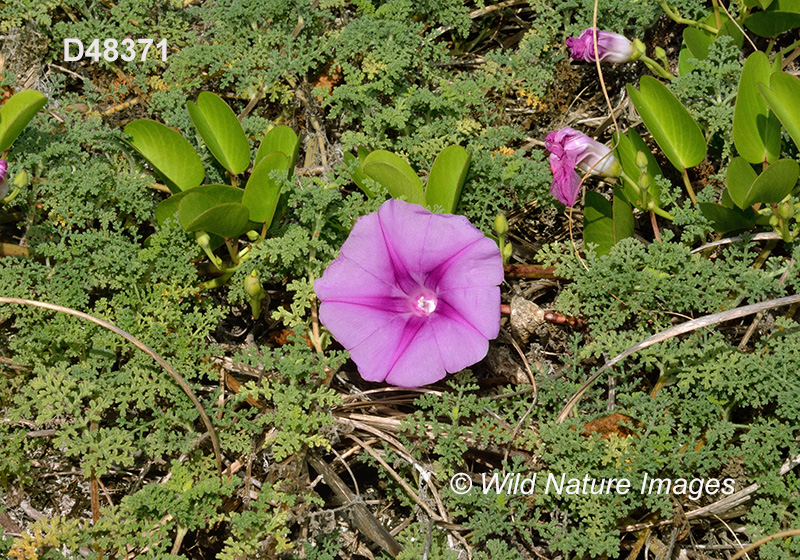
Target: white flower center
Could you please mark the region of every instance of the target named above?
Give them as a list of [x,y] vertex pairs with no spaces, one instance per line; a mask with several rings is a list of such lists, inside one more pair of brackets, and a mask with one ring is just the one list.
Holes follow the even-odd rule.
[[432,292],[424,291],[411,299],[412,307],[412,311],[416,314],[422,316],[429,316],[436,310],[437,304],[437,298]]

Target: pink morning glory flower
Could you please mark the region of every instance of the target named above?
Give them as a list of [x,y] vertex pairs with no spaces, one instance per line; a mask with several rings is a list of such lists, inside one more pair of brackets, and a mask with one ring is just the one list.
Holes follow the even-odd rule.
[[580,188],[580,178],[575,170],[576,166],[582,170],[597,175],[609,177],[616,177],[620,175],[621,169],[612,152],[608,147],[577,131],[568,126],[556,131],[550,132],[545,139],[545,146],[551,153],[549,161],[554,178],[551,188],[551,193],[554,197],[567,206],[572,207],[576,202]]
[[9,189],[9,184],[7,178],[7,161],[0,159],[0,199],[3,199],[6,195]]
[[[622,63],[638,59],[640,54],[639,48],[624,36],[620,34],[598,30],[597,37],[598,54],[600,61],[615,63]],[[578,38],[570,37],[566,39],[566,43],[570,50],[572,59],[590,62],[595,62],[593,38],[593,28],[588,28],[582,32]]]
[[360,217],[339,254],[313,286],[321,302],[319,314],[322,323],[349,352],[363,379],[406,387],[416,387],[436,382],[481,360],[488,352],[489,340],[498,336],[500,324],[500,284],[503,279],[502,259],[497,245],[486,237],[463,216],[433,213],[418,205],[391,199],[383,203],[378,212]]

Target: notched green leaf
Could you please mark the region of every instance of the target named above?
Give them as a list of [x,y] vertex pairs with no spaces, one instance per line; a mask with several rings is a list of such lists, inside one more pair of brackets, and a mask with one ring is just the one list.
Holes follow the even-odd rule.
[[458,204],[462,188],[468,172],[471,156],[462,146],[453,145],[444,149],[437,157],[432,166],[425,191],[426,204],[431,209],[438,205],[442,207],[446,213],[454,213]]
[[46,105],[47,99],[43,94],[35,90],[26,90],[13,94],[0,109],[0,154],[9,148],[40,109]]
[[192,122],[214,158],[229,172],[235,175],[241,173],[247,169],[250,163],[250,151],[248,142],[243,130],[234,112],[221,98],[210,92],[200,92],[196,103],[189,101],[187,106]]
[[155,169],[164,179],[171,192],[175,193],[196,187],[201,184],[205,175],[204,169],[199,156],[181,134],[155,121],[142,119],[130,122],[124,129],[124,133],[132,137],[129,144],[141,154]]
[[706,155],[706,142],[700,127],[674,95],[659,81],[649,76],[644,76],[640,81],[640,91],[628,83],[627,90],[640,116],[669,161],[680,171],[697,165],[703,161]]

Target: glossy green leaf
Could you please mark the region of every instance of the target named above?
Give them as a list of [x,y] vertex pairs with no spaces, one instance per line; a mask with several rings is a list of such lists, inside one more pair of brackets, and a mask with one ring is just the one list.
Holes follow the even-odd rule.
[[751,229],[755,224],[755,214],[751,207],[745,210],[737,208],[730,208],[714,203],[702,202],[698,205],[702,213],[711,223],[715,231],[719,233],[726,233]]
[[204,231],[226,237],[237,237],[249,228],[249,210],[242,203],[243,190],[225,185],[206,185],[185,193],[179,202],[178,211],[178,218],[181,225],[187,232]]
[[774,37],[784,32],[800,27],[800,3],[796,0],[773,0],[765,10],[752,13],[744,20],[744,25],[752,32],[762,37]]
[[280,194],[281,184],[271,176],[271,172],[280,172],[281,176],[286,176],[290,165],[290,160],[285,154],[279,151],[273,151],[266,155],[254,169],[245,187],[242,202],[249,210],[249,219],[254,222],[263,223],[270,223],[273,218]]
[[649,76],[643,76],[640,81],[640,90],[636,90],[631,84],[626,85],[628,92],[639,114],[650,132],[670,162],[680,171],[695,166],[702,162],[706,155],[706,143],[701,129],[688,112],[665,86],[657,80]]
[[[721,12],[720,17],[721,24],[717,35],[698,27],[686,27],[683,32],[683,39],[679,56],[678,67],[679,73],[682,77],[696,68],[689,59],[703,60],[707,59],[710,48],[718,36],[732,36],[735,46],[742,47],[744,36],[735,23],[725,14]],[[716,18],[713,12],[709,12],[700,22],[716,28]]]
[[752,8],[761,7],[759,8],[765,9],[769,7],[773,0],[744,0],[744,3],[747,7]]
[[593,191],[587,191],[585,198],[584,215],[584,240],[586,244],[592,243],[596,245],[596,251],[598,255],[606,255],[616,243],[622,239],[632,236],[634,231],[634,219],[631,207],[623,195],[620,187],[615,187],[613,202],[608,201],[601,195]]
[[751,197],[752,191],[752,187],[758,177],[758,175],[747,160],[742,157],[737,157],[732,160],[729,165],[726,176],[727,188],[727,192],[731,200],[740,208],[744,209],[750,207],[754,202],[747,202]]
[[210,200],[210,204],[215,204],[231,202],[241,202],[244,191],[238,188],[232,187],[228,185],[214,184],[208,184],[175,194],[158,204],[156,208],[156,223],[162,225],[168,218],[177,216],[179,206],[184,197],[189,193],[199,193],[205,196]]
[[791,75],[781,72],[777,72],[771,76],[769,88],[762,84],[758,84],[758,88],[770,108],[775,114],[786,129],[797,147],[800,149],[800,102],[800,79]]
[[458,145],[451,145],[446,148],[438,155],[433,164],[430,172],[425,192],[426,205],[433,210],[436,205],[441,206],[446,213],[454,213],[458,204],[462,188],[468,172],[471,156],[464,148]]
[[188,112],[195,127],[208,148],[217,161],[232,174],[238,174],[246,170],[250,163],[250,151],[248,142],[244,132],[233,110],[217,95],[210,92],[203,92],[198,95],[197,103],[189,101],[187,105]]
[[767,167],[757,178],[753,183],[744,202],[745,207],[756,203],[777,204],[790,194],[797,182],[800,171],[800,165],[794,160],[782,159]]
[[7,151],[38,111],[47,104],[47,98],[37,90],[23,90],[11,96],[0,109],[0,153]]
[[[225,238],[236,238],[249,229],[249,211],[244,205],[237,203],[226,203],[211,207],[198,214],[185,228],[188,232],[203,231],[215,234]],[[187,198],[191,200],[192,196]],[[184,200],[184,204],[188,201]]]
[[187,140],[179,133],[158,122],[150,120],[138,120],[130,122],[123,131],[132,138],[130,143],[155,169],[163,178],[169,189],[174,193],[192,188],[200,185],[205,175],[204,169],[199,157]]
[[687,74],[695,68],[689,61],[690,57],[700,60],[705,60],[708,56],[709,50],[716,36],[709,32],[696,27],[686,27],[683,32],[683,40],[679,56],[679,73],[682,77]]
[[256,154],[254,162],[254,170],[265,156],[274,152],[279,152],[283,154],[288,158],[289,162],[288,170],[293,171],[299,151],[300,143],[299,138],[292,128],[283,125],[270,129],[265,136]]
[[179,204],[183,197],[191,191],[186,190],[173,195],[159,203],[156,207],[155,215],[156,223],[159,225],[163,225],[168,219],[173,217],[177,219]]
[[736,148],[742,157],[751,163],[773,162],[779,157],[781,140],[780,123],[776,116],[769,108],[759,89],[759,84],[769,84],[772,69],[764,52],[756,51],[745,62],[739,84],[733,122],[733,135]]
[[[647,167],[646,171],[651,181],[649,192],[657,206],[661,207],[660,195],[661,188],[654,179],[658,176],[662,176],[662,172],[655,157],[641,137],[634,129],[629,129],[619,140],[616,150],[615,154],[626,175],[636,181],[637,181],[641,173],[636,163],[637,152],[642,151],[647,157]],[[644,209],[643,201],[639,200],[638,194],[635,189],[623,181],[624,192],[627,199],[638,208]]]
[[397,199],[404,198],[407,202],[424,205],[425,201],[422,184],[419,178],[409,164],[400,157],[393,153],[385,150],[374,150],[363,160],[362,167],[366,175],[384,186],[392,197]]

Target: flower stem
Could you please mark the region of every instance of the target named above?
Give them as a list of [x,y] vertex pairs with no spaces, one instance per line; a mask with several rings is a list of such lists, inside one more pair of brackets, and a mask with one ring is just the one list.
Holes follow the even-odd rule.
[[665,13],[669,17],[678,24],[691,25],[705,30],[715,35],[718,33],[719,29],[713,27],[698,21],[683,18],[667,4],[667,2],[663,0],[659,0],[658,3]]
[[650,58],[645,55],[643,55],[638,59],[645,63],[645,64],[652,72],[660,77],[671,81],[674,80],[674,76],[665,68],[656,61]]
[[715,22],[717,29],[721,29],[722,25],[721,17],[720,13],[719,4],[719,0],[712,0],[713,9],[715,18]]
[[641,187],[628,175],[624,171],[620,174],[620,178],[624,181],[640,195],[641,202],[637,207],[643,210],[648,210],[654,212],[658,215],[671,221],[674,221],[674,216],[660,207],[655,205],[655,201],[649,193]]
[[657,222],[656,217],[654,210],[650,210],[649,214],[650,214],[651,223],[653,230],[655,239],[658,241],[661,241],[660,232]]
[[657,206],[652,207],[650,211],[662,217],[671,221],[674,221],[674,215]]
[[694,205],[698,204],[695,194],[694,190],[689,179],[687,170],[684,168],[682,172],[682,175],[688,194]]

